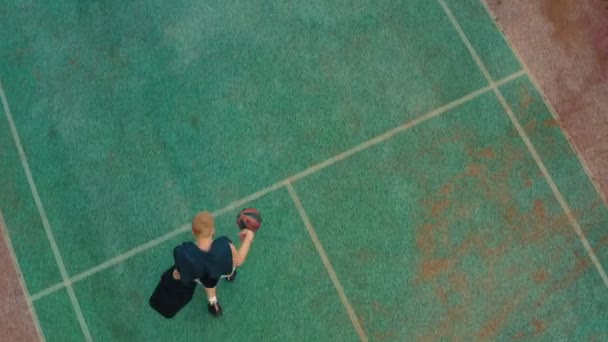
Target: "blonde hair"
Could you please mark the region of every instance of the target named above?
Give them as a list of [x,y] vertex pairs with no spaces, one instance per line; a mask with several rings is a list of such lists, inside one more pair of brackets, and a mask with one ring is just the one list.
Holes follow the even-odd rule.
[[206,211],[204,211],[197,214],[194,218],[192,222],[192,233],[198,238],[206,238],[211,236],[213,232],[214,226],[214,219],[212,214]]

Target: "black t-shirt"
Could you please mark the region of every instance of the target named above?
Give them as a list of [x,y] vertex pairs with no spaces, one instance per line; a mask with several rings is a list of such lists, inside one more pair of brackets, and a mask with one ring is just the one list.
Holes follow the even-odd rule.
[[231,241],[228,237],[223,236],[214,240],[209,251],[202,251],[194,242],[185,242],[175,247],[173,253],[175,265],[180,275],[181,281],[185,284],[190,284],[198,280],[207,288],[215,287],[218,281],[222,275],[228,275],[232,273],[233,267],[232,253],[230,245]]

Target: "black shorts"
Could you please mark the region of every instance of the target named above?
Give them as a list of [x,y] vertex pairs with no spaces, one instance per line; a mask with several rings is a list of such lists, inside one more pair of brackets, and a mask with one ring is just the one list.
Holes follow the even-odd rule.
[[206,288],[215,288],[217,285],[219,281],[219,279],[216,279],[208,277],[204,277],[199,280],[197,279],[194,281],[199,284],[201,284]]
[[179,280],[174,279],[172,275],[175,268],[174,265],[163,273],[154,291],[149,300],[149,305],[156,311],[166,318],[173,318],[181,309],[187,305],[192,298],[196,289],[196,283],[185,285]]

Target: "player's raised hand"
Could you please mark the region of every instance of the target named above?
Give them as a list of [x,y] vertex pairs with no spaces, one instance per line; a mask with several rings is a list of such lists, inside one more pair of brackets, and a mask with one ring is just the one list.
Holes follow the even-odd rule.
[[241,242],[245,242],[247,240],[252,241],[255,235],[255,233],[254,232],[248,229],[242,229],[239,233],[239,237],[241,241]]

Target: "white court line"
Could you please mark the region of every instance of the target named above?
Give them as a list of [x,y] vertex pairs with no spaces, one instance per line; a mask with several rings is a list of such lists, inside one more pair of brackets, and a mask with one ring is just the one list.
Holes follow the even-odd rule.
[[291,197],[304,223],[313,243],[317,250],[322,262],[325,267],[334,286],[351,321],[361,340],[362,341],[368,341],[368,338],[354,310],[351,305],[324,249],[304,209],[300,199],[290,183],[287,183],[286,186]]
[[574,217],[570,209],[546,168],[536,150],[515,116],[511,108],[500,91],[497,85],[493,80],[484,64],[472,45],[448,6],[444,0],[438,0],[453,25],[475,61],[505,110],[528,149],[543,175],[578,236],[603,281],[605,286],[608,287],[608,277],[605,271],[594,252],[576,219]]
[[32,296],[31,297],[32,302],[33,302],[41,298],[51,294],[65,287],[66,283],[64,282],[60,282],[47,288],[37,293]]
[[[33,301],[37,300],[63,288],[66,284],[72,284],[82,280],[124,261],[147,250],[159,245],[172,238],[188,231],[191,229],[191,223],[183,225],[177,229],[158,237],[104,262],[72,277],[66,282],[60,282],[32,296]],[[284,186],[284,182],[282,181],[230,204],[225,207],[213,212],[213,216],[217,217],[257,199]]]
[[[63,281],[67,282],[69,278],[61,255],[42,204],[41,200],[34,182],[28,162],[19,137],[1,81],[0,83],[0,96],[15,144],[27,179],[39,214],[49,242]],[[75,312],[86,341],[92,341],[92,337],[89,330],[74,292],[70,284],[68,282],[66,289]]]
[[[372,146],[389,139],[393,136],[465,103],[472,100],[477,97],[488,92],[493,88],[486,86],[461,98],[434,110],[418,118],[406,123],[350,149],[327,160],[312,166],[300,172],[246,197],[232,203],[225,207],[213,212],[214,216],[218,216],[235,209],[270,193],[307,176],[324,168],[332,165],[356,153],[364,150]],[[190,224],[185,224],[179,228],[112,258],[96,266],[73,277],[66,282],[56,284],[32,296],[34,301],[52,293],[64,287],[66,283],[71,284],[84,279],[158,245],[169,239],[182,233],[187,232],[190,228]],[[519,71],[500,80],[497,84],[501,85],[525,75],[524,71]]]
[[[553,118],[556,122],[560,122],[559,117],[555,109],[547,97],[535,76],[531,72],[527,64],[522,57],[518,50],[506,35],[503,28],[498,21],[498,20],[493,14],[485,0],[480,0],[484,7],[489,17],[493,19],[494,24],[518,60],[526,75],[539,93],[545,105],[549,110]],[[564,134],[569,145],[575,154],[599,196],[604,202],[607,207],[608,205],[608,197],[604,194],[589,168],[578,148],[574,145],[573,140],[567,130],[561,129],[562,134]]]
[[6,223],[3,216],[2,210],[0,208],[0,229],[6,241],[7,247],[16,271],[20,285],[23,291],[30,314],[31,314],[34,325],[39,338],[42,342],[46,341],[43,333],[37,316],[35,311],[33,307],[33,300],[29,293],[19,264],[13,247],[6,227]]
[[[475,98],[491,90],[491,86],[486,86],[463,97],[436,109],[424,115],[390,130],[383,134],[367,141],[359,145],[333,157],[327,160],[317,164],[286,179],[286,181],[292,183],[337,162],[349,157],[352,155],[391,138],[395,135],[411,128],[421,123],[433,118],[458,106],[470,101]],[[505,83],[524,75],[523,71],[519,71],[501,80],[501,84]]]

